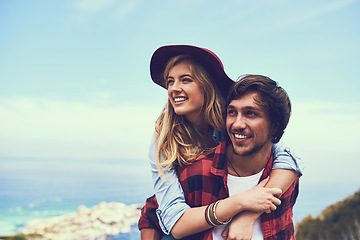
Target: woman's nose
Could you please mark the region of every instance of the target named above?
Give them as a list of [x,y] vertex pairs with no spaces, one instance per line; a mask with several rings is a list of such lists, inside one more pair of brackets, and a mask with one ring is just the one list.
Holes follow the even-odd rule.
[[181,83],[182,82],[178,81],[175,80],[171,87],[171,90],[174,91],[178,92],[182,90]]

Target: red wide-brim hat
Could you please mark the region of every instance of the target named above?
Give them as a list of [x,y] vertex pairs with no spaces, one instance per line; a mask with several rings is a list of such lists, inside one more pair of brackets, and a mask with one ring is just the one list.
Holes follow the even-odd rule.
[[193,57],[197,62],[201,64],[212,77],[212,79],[224,97],[226,98],[229,90],[232,85],[234,81],[228,77],[224,70],[223,64],[217,55],[211,51],[207,49],[189,45],[166,45],[168,46],[163,46],[157,49],[152,56],[150,63],[150,72],[152,80],[157,84],[165,88],[165,80],[163,75],[166,65],[171,58],[178,55],[183,54],[189,55]]

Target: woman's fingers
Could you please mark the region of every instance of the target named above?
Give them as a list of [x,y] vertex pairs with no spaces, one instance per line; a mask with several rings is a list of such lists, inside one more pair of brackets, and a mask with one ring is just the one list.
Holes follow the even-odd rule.
[[269,179],[269,177],[268,177],[264,179],[258,184],[258,186],[265,187]]
[[282,190],[279,188],[266,188],[269,192],[271,194],[275,196],[281,196],[282,194]]

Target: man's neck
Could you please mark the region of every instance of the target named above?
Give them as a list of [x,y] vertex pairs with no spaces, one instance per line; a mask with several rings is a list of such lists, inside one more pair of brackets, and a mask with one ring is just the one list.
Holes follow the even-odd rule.
[[229,173],[233,165],[234,169],[235,168],[237,173],[242,177],[253,175],[260,172],[266,165],[270,156],[271,152],[272,143],[271,142],[268,144],[264,145],[262,149],[257,152],[247,156],[243,156],[237,155],[235,154],[231,145],[230,143],[227,147],[226,152],[226,153],[228,161],[231,161],[232,165],[231,167],[228,163],[228,165]]

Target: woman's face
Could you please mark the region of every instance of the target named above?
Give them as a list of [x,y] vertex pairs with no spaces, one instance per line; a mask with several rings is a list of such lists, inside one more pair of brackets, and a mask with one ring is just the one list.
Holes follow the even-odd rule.
[[204,104],[204,95],[200,88],[199,84],[195,80],[189,64],[188,62],[184,61],[178,63],[172,68],[171,68],[167,77],[168,95],[170,101],[174,109],[176,114],[180,115],[184,115],[192,124],[199,125],[203,119],[203,115],[202,108]]

